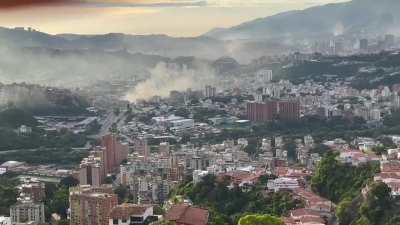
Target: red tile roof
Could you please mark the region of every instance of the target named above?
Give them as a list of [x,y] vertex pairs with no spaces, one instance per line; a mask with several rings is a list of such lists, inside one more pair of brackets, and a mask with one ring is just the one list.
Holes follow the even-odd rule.
[[180,205],[176,205],[174,206],[166,213],[165,218],[166,220],[175,222],[179,225],[179,224],[188,225],[206,225],[208,221],[209,215],[209,214],[208,210],[189,206],[190,205],[181,204]]
[[301,224],[326,224],[326,223],[322,218],[318,217],[302,217],[300,220]]
[[400,172],[400,161],[387,161],[389,162],[381,163],[381,172]]
[[292,210],[291,213],[291,217],[320,217],[320,214],[319,213],[315,211],[310,209],[300,208],[301,209]]

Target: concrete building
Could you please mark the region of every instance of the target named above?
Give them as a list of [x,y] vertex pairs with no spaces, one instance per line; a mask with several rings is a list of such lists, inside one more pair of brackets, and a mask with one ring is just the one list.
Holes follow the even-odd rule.
[[109,225],[110,214],[111,210],[118,204],[118,200],[117,195],[112,193],[112,188],[107,186],[101,187],[92,187],[87,185],[85,186],[81,186],[75,187],[70,189],[70,194],[69,198],[70,202],[70,225]]
[[296,189],[300,187],[298,182],[297,179],[292,178],[288,178],[282,177],[283,178],[278,178],[274,180],[269,180],[267,184],[268,189],[271,190],[275,191],[275,192],[283,190],[292,190]]
[[11,225],[11,218],[9,217],[0,216],[0,225]]
[[12,206],[11,205],[10,211],[11,223],[14,224],[22,223],[26,223],[35,224],[33,225],[41,224],[45,222],[44,205],[43,203],[34,203],[31,199],[27,198],[28,199],[21,200],[16,204]]
[[161,156],[166,157],[170,155],[170,146],[168,142],[162,142],[161,144],[160,142],[159,148],[159,152]]
[[35,203],[39,203],[44,201],[46,197],[45,190],[45,184],[33,178],[25,178],[17,188],[21,199],[28,197]]
[[278,104],[278,117],[279,119],[290,120],[295,120],[299,119],[300,115],[300,106],[299,102],[295,101],[279,101]]
[[361,39],[360,42],[360,50],[362,53],[366,53],[368,52],[369,44],[368,39]]
[[172,127],[169,129],[173,130],[178,131],[190,129],[194,128],[194,120],[192,119],[183,119],[181,120],[176,120],[171,122]]
[[258,83],[262,84],[266,83],[271,82],[273,78],[273,74],[272,70],[267,69],[263,69],[256,72],[256,79]]
[[91,155],[88,157],[83,159],[80,165],[79,170],[79,180],[81,185],[91,185],[98,186],[102,184],[105,178],[105,169],[103,165],[102,159],[93,155]]
[[206,98],[215,97],[216,95],[216,88],[210,85],[207,85],[205,88],[205,96]]

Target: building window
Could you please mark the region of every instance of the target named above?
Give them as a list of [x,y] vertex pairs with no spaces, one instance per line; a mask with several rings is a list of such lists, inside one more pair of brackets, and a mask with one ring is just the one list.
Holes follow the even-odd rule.
[[118,224],[118,219],[113,219],[113,224]]

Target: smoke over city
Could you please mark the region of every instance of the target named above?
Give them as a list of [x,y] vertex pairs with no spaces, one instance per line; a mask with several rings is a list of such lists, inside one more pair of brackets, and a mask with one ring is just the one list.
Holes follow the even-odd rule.
[[114,79],[131,79],[136,76],[145,76],[147,68],[156,65],[157,59],[154,63],[150,57],[132,55],[128,53],[118,53],[120,52],[109,53],[101,51],[79,50],[60,50],[40,48],[29,48],[25,49],[15,48],[9,48],[7,49],[0,49],[0,83],[6,83],[4,84],[26,82],[24,83],[38,84],[48,86],[73,88],[90,86],[100,81],[110,81]]
[[199,63],[195,66],[196,69],[186,67],[188,66],[182,66],[175,64],[159,63],[154,69],[150,70],[151,74],[149,78],[139,84],[125,96],[125,99],[134,102],[138,100],[147,100],[154,96],[167,97],[172,90],[183,91],[189,88],[196,90],[203,88],[206,85],[216,82],[214,70],[205,64]]
[[0,109],[10,104],[19,107],[32,107],[34,106],[39,107],[50,104],[45,94],[43,89],[39,86],[17,85],[16,84],[12,85],[4,85],[0,84]]

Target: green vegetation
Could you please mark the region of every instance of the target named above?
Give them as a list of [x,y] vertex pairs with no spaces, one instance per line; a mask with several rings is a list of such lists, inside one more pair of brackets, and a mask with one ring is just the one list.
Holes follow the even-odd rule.
[[0,112],[0,127],[4,127],[14,129],[19,127],[22,125],[24,125],[32,127],[36,127],[38,124],[37,120],[33,117],[33,114],[27,111],[15,108],[11,108]]
[[296,144],[293,139],[290,139],[290,141],[285,143],[283,147],[283,149],[287,151],[287,155],[289,160],[293,161],[297,160],[296,145]]
[[192,200],[194,204],[211,210],[211,224],[227,225],[236,224],[240,217],[247,213],[264,214],[268,214],[276,216],[280,216],[285,215],[288,211],[302,206],[302,202],[297,200],[292,199],[291,195],[286,192],[278,192],[265,194],[263,186],[262,184],[247,192],[243,191],[237,187],[230,189],[227,186],[231,183],[227,177],[223,180],[217,180],[216,176],[209,175],[203,178],[202,181],[195,185],[189,183],[177,190],[175,194],[182,195]]
[[306,116],[297,121],[276,121],[265,124],[257,125],[253,127],[254,133],[258,136],[264,136],[285,135],[303,135],[312,134],[317,137],[320,136],[328,136],[335,133],[340,133],[346,131],[355,131],[359,130],[366,129],[365,122],[362,118],[347,119],[342,117],[333,117],[329,119],[321,118],[317,116]]
[[69,205],[69,192],[68,188],[61,186],[50,196],[46,196],[46,201],[45,203],[47,214],[53,213],[57,213],[62,217],[60,218],[66,219],[67,217],[67,212]]
[[317,153],[321,155],[323,155],[328,152],[332,150],[330,147],[323,144],[316,144],[310,151],[310,153]]
[[55,133],[46,133],[39,131],[34,131],[29,135],[19,135],[12,130],[0,128],[0,151],[14,150],[21,149],[33,149],[41,147],[50,148],[58,148],[79,147],[83,147],[86,142],[86,137],[83,135],[77,134],[67,131],[63,131]]
[[59,184],[57,185],[50,183],[46,183],[46,189],[45,210],[45,215],[47,220],[49,220],[51,216],[51,213],[58,213],[61,217],[62,221],[66,222],[67,216],[67,211],[69,207],[69,188],[77,185],[78,181],[72,177],[68,177],[61,180]]
[[[392,85],[400,82],[400,73],[398,73],[400,65],[400,54],[392,54],[389,52],[383,52],[378,54],[345,56],[346,57],[334,56],[327,56],[319,57],[319,60],[308,61],[296,64],[289,67],[283,64],[282,64],[280,69],[275,70],[277,77],[289,80],[296,84],[302,83],[307,80],[312,80],[316,82],[339,81],[343,81],[348,78],[352,77],[350,86],[359,89],[369,89],[376,88],[381,85],[391,86]],[[364,67],[372,67],[371,71],[367,72],[361,72],[360,69]]]
[[193,118],[195,121],[202,122],[208,122],[208,119],[214,117],[219,116],[217,115],[222,116],[226,115],[226,112],[221,110],[212,109],[204,108],[197,108],[193,110]]
[[[67,217],[67,210],[69,206],[69,192],[68,188],[77,185],[78,182],[73,178],[69,177],[70,178],[65,178],[57,185],[50,183],[46,183],[45,190],[46,198],[44,202],[45,206],[45,211],[46,219],[49,220],[52,213],[56,213],[60,215],[64,221]],[[18,192],[16,187],[19,183],[19,179],[17,178],[17,174],[7,173],[7,174],[0,176],[0,215],[9,215],[9,209],[12,205],[16,203],[17,196]]]
[[0,176],[0,215],[8,215],[9,213],[9,207],[14,204],[16,203],[17,193],[16,187],[19,181],[18,180],[15,174],[11,174],[10,173]]
[[116,193],[118,197],[118,202],[121,204],[125,202],[126,202],[128,195],[128,191],[127,187],[123,186],[124,185],[119,185],[114,191],[115,195]]
[[[391,190],[387,185],[381,182],[372,182],[373,176],[380,171],[378,165],[372,163],[356,167],[342,164],[336,160],[337,153],[328,152],[319,165],[315,174],[311,180],[313,190],[325,197],[337,203],[336,214],[339,225],[399,225],[400,217],[393,215],[398,215],[400,211],[398,207],[398,199],[391,197]],[[361,194],[361,189],[368,187],[366,196]]]
[[[58,132],[51,133],[47,133],[37,128],[38,123],[30,112],[15,108],[11,108],[0,112],[0,151],[23,149],[33,149],[41,147],[48,148],[62,148],[81,147],[85,145],[86,141],[86,137],[83,135],[75,134],[65,129]],[[33,128],[32,133],[25,135],[20,135],[14,130],[22,125],[26,125]]]
[[72,176],[67,176],[69,177],[66,177],[60,180],[60,185],[69,189],[71,187],[77,186],[79,184],[79,180],[78,180]]
[[[0,163],[11,160],[22,161],[34,164],[45,164],[50,163],[65,164],[78,163],[87,153],[76,150],[72,150],[72,148],[79,147],[83,147],[86,143],[86,137],[83,135],[73,133],[65,129],[58,132],[50,132],[48,133],[35,127],[38,123],[29,112],[14,108],[13,108],[0,112],[0,151],[1,155],[0,159]],[[24,135],[20,135],[14,130],[22,125],[25,125],[33,127],[32,133]]]
[[396,110],[398,111],[393,111],[391,114],[384,117],[383,124],[386,126],[391,126],[389,127],[396,126],[400,126],[400,110]]
[[167,221],[162,221],[158,222],[152,223],[152,225],[176,225],[176,223]]
[[330,152],[328,152],[321,161],[314,176],[312,177],[311,182],[313,191],[337,203],[346,198],[353,198],[359,194],[361,190],[373,177],[379,170],[378,164],[368,164],[357,167],[340,163],[336,159],[337,154]]
[[[341,117],[334,117],[327,119],[316,116],[306,116],[297,121],[275,121],[267,123],[254,125],[250,128],[223,129],[221,134],[217,135],[207,135],[203,140],[209,143],[220,143],[225,140],[229,139],[248,138],[256,138],[259,140],[265,137],[282,136],[288,139],[302,138],[306,135],[312,135],[317,144],[326,139],[343,138],[346,140],[352,140],[352,138],[360,136],[379,136],[384,133],[391,134],[400,133],[400,126],[397,128],[383,128],[371,129],[367,127],[365,121],[362,119],[357,117],[352,119],[348,119]],[[295,159],[295,155],[290,150],[290,157]]]
[[352,199],[346,199],[341,202],[338,206],[336,213],[337,218],[340,225],[395,225],[399,224],[400,218],[399,216],[394,216],[400,214],[400,209],[398,209],[397,202],[398,200],[390,196],[391,189],[387,185],[381,182],[374,182],[368,185],[369,189],[365,196],[359,195]]
[[284,223],[278,218],[268,215],[249,215],[242,217],[239,221],[238,225],[284,225]]
[[78,164],[82,158],[86,157],[88,153],[84,151],[78,150],[74,150],[70,148],[38,148],[40,149],[14,151],[0,154],[0,163],[12,160],[17,161],[21,161],[36,165],[41,164],[56,164],[61,165],[61,164],[65,165]]
[[257,139],[253,139],[255,138],[251,139],[248,139],[248,144],[244,149],[245,153],[246,152],[251,156],[260,154],[259,153],[259,149],[260,151],[257,141]]

